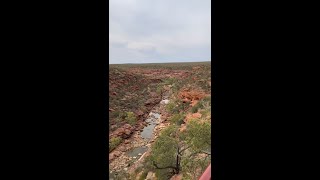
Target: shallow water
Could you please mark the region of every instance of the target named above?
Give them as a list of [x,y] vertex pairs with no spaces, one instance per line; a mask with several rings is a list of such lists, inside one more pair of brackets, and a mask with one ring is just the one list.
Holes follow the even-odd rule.
[[148,149],[148,147],[144,146],[140,147],[138,147],[131,150],[127,152],[127,155],[130,157],[138,157],[139,155],[137,154],[141,153],[141,154],[145,153]]
[[115,179],[115,175],[113,171],[111,174],[109,170],[109,180],[114,180]]
[[158,113],[153,113],[154,116],[157,120],[160,116],[160,114]]
[[154,128],[156,125],[155,123],[151,123],[151,124],[144,128],[142,132],[141,133],[141,137],[145,139],[150,139],[152,136]]
[[146,121],[147,123],[151,123],[146,126],[147,127],[144,127],[143,131],[141,133],[141,137],[145,139],[150,139],[152,136],[154,129],[155,125],[156,127],[156,123],[157,119],[161,116],[160,115],[159,113],[155,113],[151,112],[150,115],[150,119],[149,117]]

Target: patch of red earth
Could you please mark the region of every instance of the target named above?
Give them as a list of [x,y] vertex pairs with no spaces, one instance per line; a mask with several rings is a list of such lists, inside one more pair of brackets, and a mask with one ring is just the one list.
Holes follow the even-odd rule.
[[195,100],[191,101],[190,107],[191,106],[192,107],[196,105],[198,102],[198,100]]
[[126,139],[130,137],[133,132],[134,132],[135,128],[128,124],[126,124],[121,127],[117,129],[109,135],[109,138],[118,137],[122,137],[120,138]]
[[196,119],[201,118],[202,114],[200,113],[193,113],[192,116],[194,118],[198,118]]
[[173,176],[169,179],[172,180],[182,180],[182,174],[177,174]]
[[195,113],[191,114],[193,113],[188,113],[185,118],[184,121],[186,123],[187,123],[192,119],[197,119],[201,118],[202,114],[200,113]]
[[186,124],[182,124],[179,129],[180,132],[184,132],[186,129]]
[[196,100],[200,100],[206,96],[206,93],[200,90],[183,90],[179,92],[179,96],[181,99],[185,99],[186,101],[186,99],[192,101]]

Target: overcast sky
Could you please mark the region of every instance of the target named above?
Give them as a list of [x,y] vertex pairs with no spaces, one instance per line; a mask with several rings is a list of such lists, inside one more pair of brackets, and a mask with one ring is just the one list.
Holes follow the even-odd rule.
[[109,64],[134,63],[172,62],[182,62],[205,61],[211,60],[211,0],[109,0]]

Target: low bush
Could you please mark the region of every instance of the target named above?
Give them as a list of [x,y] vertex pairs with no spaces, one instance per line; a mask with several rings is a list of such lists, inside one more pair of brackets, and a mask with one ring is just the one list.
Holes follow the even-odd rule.
[[175,113],[177,114],[183,111],[185,111],[190,107],[190,103],[189,102],[183,103],[181,100],[177,99],[176,100],[170,101],[169,104],[166,105],[166,107],[167,111],[173,114]]
[[171,122],[177,125],[180,125],[184,123],[184,121],[185,115],[181,114],[176,114],[172,116],[169,120]]
[[198,112],[199,109],[205,109],[203,108],[208,109],[206,108],[211,107],[211,96],[208,96],[198,102],[196,105],[191,108],[191,112],[194,113]]
[[169,78],[164,80],[164,84],[169,85],[175,84],[174,83],[178,80],[175,78]]
[[131,125],[135,125],[137,121],[135,114],[132,112],[126,112],[126,117],[125,118],[126,122],[130,124]]
[[109,144],[109,152],[113,151],[122,141],[122,138],[118,137],[114,137],[116,138],[111,138]]

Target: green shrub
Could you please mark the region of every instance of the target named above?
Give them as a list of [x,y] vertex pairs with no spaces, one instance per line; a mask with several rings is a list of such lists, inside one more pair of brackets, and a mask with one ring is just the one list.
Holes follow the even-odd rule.
[[196,105],[191,108],[191,112],[194,113],[199,112],[197,111],[201,108],[203,108],[203,107],[201,102],[198,102]]
[[206,122],[202,123],[196,120],[190,120],[187,126],[187,130],[186,134],[187,134],[186,140],[189,145],[191,145],[193,150],[205,150],[211,147],[211,124],[210,122]]
[[171,113],[175,113],[177,114],[181,112],[181,111],[185,111],[190,107],[190,103],[189,102],[183,103],[181,100],[177,99],[176,100],[170,101],[169,104],[166,105],[166,110]]
[[124,112],[119,112],[119,116],[118,117],[119,119],[123,119],[126,118],[126,113]]
[[191,108],[191,112],[194,113],[198,112],[199,109],[203,109],[206,108],[211,107],[211,96],[207,96],[209,97],[206,97],[198,102],[196,105]]
[[165,84],[162,83],[158,84],[158,85],[156,89],[156,93],[158,94],[162,94],[161,93],[163,89],[163,85]]
[[200,112],[202,116],[203,117],[207,117],[205,116],[211,115],[211,108],[206,109],[201,111]]
[[110,112],[110,118],[115,118],[119,117],[120,113],[119,111],[112,111],[114,112]]
[[169,120],[171,122],[175,124],[180,125],[184,123],[184,121],[185,115],[181,114],[176,114],[172,116]]
[[171,101],[166,105],[166,109],[167,111],[172,113],[176,105],[174,102],[175,101]]
[[137,121],[135,114],[132,112],[127,112],[126,115],[125,119],[127,123],[129,123],[131,125],[135,125]]
[[164,80],[164,84],[169,85],[175,84],[174,83],[178,80],[175,78],[169,78]]
[[118,137],[114,137],[116,138],[111,138],[109,144],[109,152],[110,152],[116,148],[122,141],[122,138]]
[[201,101],[205,102],[209,102],[210,106],[211,104],[211,96],[208,96],[206,97]]

